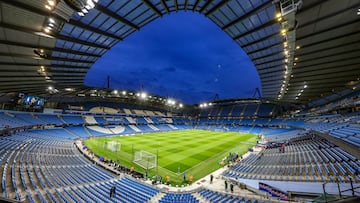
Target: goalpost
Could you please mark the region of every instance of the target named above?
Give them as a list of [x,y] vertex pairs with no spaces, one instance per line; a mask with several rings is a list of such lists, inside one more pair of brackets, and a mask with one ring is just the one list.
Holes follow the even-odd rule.
[[151,169],[156,167],[157,165],[157,157],[156,155],[146,151],[142,150],[138,151],[135,152],[135,153],[133,162],[140,166],[141,167],[145,169]]

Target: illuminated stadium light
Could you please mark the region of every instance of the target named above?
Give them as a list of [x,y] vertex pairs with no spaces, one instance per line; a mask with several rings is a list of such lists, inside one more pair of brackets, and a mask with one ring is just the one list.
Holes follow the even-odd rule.
[[140,93],[136,93],[136,96],[139,97],[140,97]]
[[45,30],[44,31],[47,33],[51,32],[49,31],[51,30],[47,27],[43,29]]
[[183,106],[183,104],[181,103],[179,103],[179,107],[182,108]]
[[118,90],[113,90],[113,94],[118,94]]
[[99,1],[97,0],[64,0],[67,5],[69,6],[78,13],[79,16],[83,16],[87,14],[90,10],[94,8],[96,3]]
[[126,95],[126,91],[122,91],[122,95]]
[[75,91],[75,89],[73,88],[65,88],[65,91],[70,91],[68,92]]
[[145,92],[141,92],[143,93],[140,93],[140,98],[143,99],[147,98],[147,94]]
[[166,101],[168,105],[175,105],[176,101],[175,103],[175,100],[171,99],[169,99]]

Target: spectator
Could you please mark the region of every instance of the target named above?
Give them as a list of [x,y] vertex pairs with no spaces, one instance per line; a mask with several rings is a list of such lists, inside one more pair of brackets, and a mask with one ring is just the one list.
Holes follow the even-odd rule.
[[116,195],[116,185],[115,183],[112,189],[113,191],[112,190],[113,196],[114,198]]

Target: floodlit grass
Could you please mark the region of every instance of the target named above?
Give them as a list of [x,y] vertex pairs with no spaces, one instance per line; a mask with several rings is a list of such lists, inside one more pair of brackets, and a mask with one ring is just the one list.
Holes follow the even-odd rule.
[[[86,140],[85,143],[95,154],[106,157],[112,160],[119,160],[120,164],[128,167],[133,166],[138,171],[144,173],[146,170],[132,162],[134,153],[139,150],[144,150],[154,154],[158,154],[158,169],[154,168],[149,171],[149,177],[156,175],[157,169],[159,175],[164,176],[169,175],[171,178],[171,183],[181,185],[183,178],[183,173],[186,172],[188,178],[191,174],[194,177],[193,182],[220,168],[219,161],[230,153],[228,152],[237,152],[241,155],[247,152],[248,148],[254,146],[257,139],[257,135],[247,134],[242,134],[235,132],[217,132],[201,130],[186,130],[184,131],[163,132],[130,136],[122,136],[102,138],[95,138]],[[106,148],[104,142],[117,141],[121,143],[121,150],[116,153]]]

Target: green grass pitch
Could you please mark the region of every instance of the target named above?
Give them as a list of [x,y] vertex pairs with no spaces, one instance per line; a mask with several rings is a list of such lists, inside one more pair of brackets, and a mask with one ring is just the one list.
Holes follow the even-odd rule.
[[[97,155],[104,156],[112,160],[119,160],[120,164],[129,167],[133,166],[139,172],[146,173],[144,169],[132,162],[134,153],[139,150],[144,150],[158,155],[158,169],[155,168],[149,170],[149,177],[155,175],[158,170],[158,174],[164,177],[169,174],[172,184],[182,185],[183,173],[186,172],[188,178],[191,174],[194,177],[193,182],[220,168],[219,161],[230,153],[228,152],[237,152],[241,155],[247,152],[248,148],[254,146],[257,139],[257,135],[247,134],[243,134],[236,132],[219,132],[200,130],[185,130],[183,131],[163,132],[129,136],[104,137],[85,140],[85,144]],[[117,152],[113,152],[104,147],[104,142],[109,142],[112,141],[117,141],[121,143],[121,150]]]

